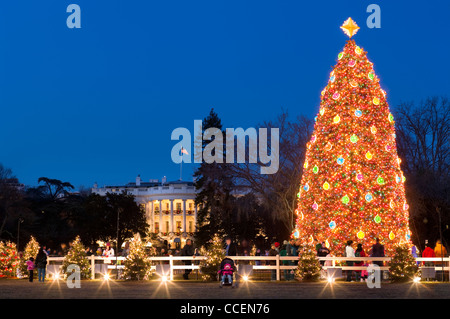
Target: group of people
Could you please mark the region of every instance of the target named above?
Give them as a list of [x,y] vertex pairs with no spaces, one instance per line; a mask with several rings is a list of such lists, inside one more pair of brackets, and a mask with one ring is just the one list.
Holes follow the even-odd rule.
[[34,276],[34,270],[37,269],[39,282],[44,282],[46,273],[46,269],[48,252],[42,247],[40,247],[37,255],[35,259],[31,256],[26,262],[28,274],[29,282],[33,282]]
[[[422,253],[422,257],[432,258],[436,258],[446,257],[447,255],[447,250],[440,240],[436,241],[435,249],[431,248],[431,246],[428,242],[425,244],[425,248],[423,252]],[[442,261],[427,261],[422,263],[425,265],[426,266],[442,265]],[[413,247],[413,255],[418,256],[418,252],[414,248],[416,247]]]
[[[353,247],[353,240],[348,240],[345,248],[345,257],[385,257],[384,245],[381,244],[379,238],[376,238],[376,242],[372,246],[367,255],[361,243],[358,243],[356,250]],[[353,275],[356,281],[363,281],[367,280],[368,274],[367,270],[348,270],[346,276],[346,281],[353,281]],[[346,261],[347,266],[368,266],[367,262],[363,261]],[[380,266],[383,266],[383,261],[373,261],[373,264]]]

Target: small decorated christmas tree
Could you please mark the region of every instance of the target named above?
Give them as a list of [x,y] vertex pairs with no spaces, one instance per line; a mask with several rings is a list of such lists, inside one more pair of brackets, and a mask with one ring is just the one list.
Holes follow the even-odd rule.
[[147,279],[150,274],[151,268],[151,261],[147,255],[145,249],[145,243],[143,243],[138,232],[134,237],[133,241],[130,242],[129,249],[129,253],[124,263],[124,278],[128,280],[140,280]]
[[296,270],[296,275],[303,281],[317,281],[320,277],[321,266],[319,261],[317,258],[315,248],[311,245],[306,245],[300,249],[299,260],[298,266]]
[[391,260],[389,264],[389,269],[390,273],[391,281],[396,282],[401,282],[413,280],[417,276],[418,272],[418,267],[416,261],[414,257],[411,253],[408,245],[403,244],[395,247],[395,254]]
[[225,251],[223,246],[222,237],[217,234],[215,234],[213,238],[208,242],[208,247],[202,246],[200,250],[200,255],[208,258],[201,262],[200,265],[203,280],[208,280],[217,281],[217,273],[219,269],[220,265],[222,261],[225,257]]
[[32,256],[35,260],[38,253],[40,246],[39,244],[33,236],[31,236],[31,237],[25,248],[22,256],[20,262],[20,268],[19,268],[21,277],[22,276],[28,276],[26,261],[30,259]]
[[62,269],[64,274],[67,274],[67,267],[72,264],[78,265],[80,268],[80,275],[81,279],[85,279],[89,278],[90,274],[90,263],[86,256],[85,248],[81,241],[80,236],[77,236],[75,240],[72,242],[63,262]]
[[18,266],[19,260],[17,253],[16,245],[9,241],[5,243],[0,241],[0,277],[14,277],[15,275],[16,267]]

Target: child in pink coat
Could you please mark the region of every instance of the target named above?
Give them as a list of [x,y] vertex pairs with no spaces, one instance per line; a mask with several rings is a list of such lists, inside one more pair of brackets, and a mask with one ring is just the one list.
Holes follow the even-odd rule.
[[33,257],[29,257],[31,258],[27,261],[26,260],[27,268],[28,272],[29,270],[29,282],[33,282],[33,273],[35,266],[34,262],[34,258]]

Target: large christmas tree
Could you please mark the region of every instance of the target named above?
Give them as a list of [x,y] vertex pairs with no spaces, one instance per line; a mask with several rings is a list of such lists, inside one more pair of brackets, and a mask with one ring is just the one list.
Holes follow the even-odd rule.
[[[397,154],[395,129],[393,116],[390,112],[385,91],[381,89],[379,80],[364,50],[357,45],[351,38],[338,55],[338,61],[330,75],[328,84],[322,92],[319,114],[317,115],[313,134],[307,146],[304,170],[298,195],[297,227],[293,235],[310,244],[323,241],[337,256],[342,252],[348,239],[362,244],[366,250],[374,243],[376,237],[380,238],[388,254],[393,252],[395,243],[410,243],[408,206],[405,197],[404,183],[405,179],[400,167],[401,161]],[[351,37],[360,28],[349,18],[341,28]]]

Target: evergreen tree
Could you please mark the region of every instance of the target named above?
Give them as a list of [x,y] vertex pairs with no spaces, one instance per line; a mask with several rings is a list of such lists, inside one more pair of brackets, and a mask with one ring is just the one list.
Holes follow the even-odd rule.
[[63,262],[62,269],[63,273],[67,275],[67,267],[72,264],[78,265],[80,268],[80,276],[82,279],[86,279],[90,278],[90,263],[86,256],[85,248],[81,241],[80,236],[77,236],[75,240],[72,242]]
[[22,256],[20,262],[20,267],[19,269],[22,276],[27,276],[28,274],[26,262],[28,260],[29,260],[32,256],[35,260],[38,253],[40,246],[39,244],[33,236],[31,236],[30,240],[27,244],[25,248]]
[[0,277],[12,277],[16,276],[16,268],[19,262],[19,258],[17,254],[16,244],[9,241],[5,242],[0,241]]
[[124,278],[128,280],[140,280],[147,279],[150,274],[151,266],[151,261],[147,255],[146,250],[145,243],[143,243],[139,234],[140,233],[136,233],[133,240],[130,243],[129,249],[129,253],[124,263]]
[[[203,161],[194,174],[195,182],[195,187],[197,192],[195,201],[196,205],[200,205],[197,218],[198,230],[196,234],[196,241],[200,246],[206,245],[211,237],[217,233],[223,233],[234,237],[234,231],[232,215],[234,198],[232,192],[234,186],[229,167],[225,162],[225,154],[221,120],[212,108],[209,115],[202,122],[202,135],[209,129],[217,128],[220,132],[220,136],[212,136],[211,141],[199,140],[200,137],[196,137],[195,144],[202,143],[202,151],[208,149],[208,153],[216,158],[216,162],[208,163]],[[216,147],[212,148],[213,143]]]
[[207,244],[209,245],[200,247],[200,255],[208,257],[205,261],[201,261],[200,266],[201,271],[203,280],[217,281],[217,273],[219,269],[220,265],[222,261],[225,257],[225,252],[221,234],[215,234],[211,240]]
[[[145,233],[149,226],[146,219],[145,210],[136,201],[134,195],[123,192],[118,194],[114,193],[108,193],[104,196],[93,194],[86,198],[85,205],[85,215],[79,221],[85,232],[89,243],[93,243],[97,240],[107,241],[116,240],[117,234],[117,221],[119,216],[119,233],[117,247],[122,247],[122,243],[128,238],[132,238],[135,233]],[[99,219],[103,222],[98,222]],[[116,254],[120,253],[118,250]]]
[[411,253],[408,245],[403,244],[395,247],[395,254],[392,258],[389,264],[389,268],[391,281],[396,282],[402,282],[412,280],[417,276],[418,272],[418,267],[415,259]]
[[[384,241],[387,254],[391,254],[396,243],[410,243],[408,204],[405,197],[404,178],[400,165],[401,161],[397,154],[394,116],[390,112],[385,91],[381,89],[379,80],[365,52],[351,38],[338,56],[338,61],[330,75],[328,84],[322,92],[320,107],[311,139],[308,143],[302,179],[298,195],[297,226],[294,236],[299,237],[304,243],[323,242],[333,251],[343,251],[346,241],[350,239],[368,246],[377,237]],[[343,29],[354,31],[357,27],[350,18],[344,25]]]
[[315,247],[312,245],[306,245],[301,248],[299,256],[300,256],[298,266],[296,270],[296,274],[301,280],[306,281],[314,281],[319,280],[320,276],[321,266],[316,254]]

